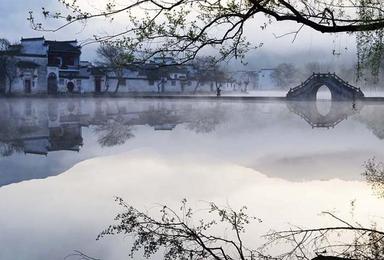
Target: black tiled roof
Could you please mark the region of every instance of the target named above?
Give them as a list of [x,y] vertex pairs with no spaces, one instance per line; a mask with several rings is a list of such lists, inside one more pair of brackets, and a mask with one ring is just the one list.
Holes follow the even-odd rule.
[[30,61],[19,61],[18,63],[17,61],[17,66],[20,68],[35,68],[40,66],[40,65],[34,62]]
[[[49,52],[66,52],[77,53],[81,53],[81,47],[79,46],[77,46],[77,41],[45,41],[45,44],[49,46]],[[72,46],[75,42],[76,46]]]
[[36,41],[45,40],[43,36],[42,37],[38,37],[28,38],[21,38],[21,41]]

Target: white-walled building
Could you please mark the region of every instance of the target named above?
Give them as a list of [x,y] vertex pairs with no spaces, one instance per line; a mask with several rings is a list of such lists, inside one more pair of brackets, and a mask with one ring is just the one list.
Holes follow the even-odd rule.
[[222,82],[218,85],[213,78],[202,80],[198,77],[202,70],[191,64],[178,65],[173,57],[155,57],[151,62],[143,64],[128,64],[121,73],[107,67],[97,67],[86,61],[81,61],[81,46],[75,41],[51,41],[41,37],[39,38],[22,38],[19,44],[11,45],[12,54],[9,55],[15,63],[15,76],[12,81],[0,79],[0,93],[31,94],[46,94],[57,95],[69,93],[76,93],[80,94],[87,93],[97,94],[107,92],[115,92],[117,87],[119,93],[184,93],[207,92],[216,92],[216,86],[224,88],[226,84]]
[[276,69],[272,69],[268,68],[266,69],[260,69],[258,79],[258,89],[263,90],[271,90],[276,88],[276,83],[273,79],[272,75],[275,70]]
[[79,88],[79,83],[78,79],[83,78],[80,74],[80,63],[81,48],[76,41],[46,41],[43,36],[39,38],[22,38],[20,44],[10,45],[9,57],[16,66],[14,76],[11,81],[7,80],[5,84],[7,84],[3,90],[15,93],[34,94],[44,93],[53,94],[67,91],[72,92]]

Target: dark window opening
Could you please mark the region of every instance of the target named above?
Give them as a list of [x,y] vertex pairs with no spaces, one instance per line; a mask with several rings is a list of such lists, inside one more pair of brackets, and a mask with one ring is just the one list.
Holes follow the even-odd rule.
[[30,79],[26,79],[24,82],[24,87],[25,93],[31,93],[31,89],[32,83]]
[[73,82],[68,82],[67,87],[69,93],[72,93],[73,92],[75,87]]
[[95,79],[95,91],[96,93],[100,93],[101,91],[101,80],[102,82],[101,78],[97,77]]
[[126,79],[125,78],[122,78],[118,79],[118,81],[119,85],[124,86],[126,86]]

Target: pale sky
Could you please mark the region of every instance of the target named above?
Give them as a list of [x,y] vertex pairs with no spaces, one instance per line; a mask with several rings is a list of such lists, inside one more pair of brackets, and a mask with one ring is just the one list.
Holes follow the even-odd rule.
[[[352,62],[355,58],[355,41],[353,36],[346,36],[345,34],[333,35],[325,35],[308,28],[304,28],[300,33],[294,43],[292,43],[292,35],[286,36],[282,38],[276,39],[274,35],[279,35],[293,31],[298,28],[298,24],[294,23],[278,23],[276,22],[263,31],[260,28],[260,21],[264,18],[261,16],[256,18],[247,25],[246,30],[246,35],[250,42],[256,45],[262,42],[265,45],[260,49],[254,50],[249,53],[247,62],[252,66],[255,66],[255,59],[257,63],[264,62],[263,66],[272,66],[279,63],[294,60],[297,62],[317,61],[340,62]],[[93,20],[84,25],[79,23],[54,33],[38,32],[33,30],[27,20],[29,11],[34,11],[38,19],[40,18],[41,8],[46,6],[46,9],[55,11],[64,9],[57,1],[39,0],[1,0],[0,16],[0,27],[2,28],[0,36],[8,39],[14,42],[19,41],[21,37],[38,37],[44,35],[46,39],[55,40],[67,40],[76,39],[80,42],[86,40],[94,35],[117,32],[126,26],[124,22],[124,17],[118,18],[112,23],[104,19]],[[102,0],[79,0],[77,1],[89,10],[96,10],[106,1]],[[95,59],[94,52],[98,45],[89,45],[83,48],[83,54],[82,59],[91,61]],[[54,28],[58,22],[51,19],[43,21],[48,28]],[[334,50],[343,54],[337,57],[332,55],[333,48]]]

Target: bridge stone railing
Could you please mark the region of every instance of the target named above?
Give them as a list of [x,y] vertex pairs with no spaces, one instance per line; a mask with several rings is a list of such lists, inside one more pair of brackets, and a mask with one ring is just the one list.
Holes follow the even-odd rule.
[[[310,88],[316,81],[320,83],[324,83],[324,85],[327,85],[331,92],[337,94],[339,99],[343,96],[343,99],[348,99],[363,98],[364,95],[360,88],[351,85],[338,76],[334,73],[314,73],[298,86],[290,89],[287,94],[287,99],[306,99],[308,94],[309,93],[305,94],[306,88]],[[328,85],[327,83],[336,83],[339,87],[337,90],[333,87]],[[314,93],[310,93],[311,96],[316,95],[317,89]],[[348,95],[343,95],[343,91],[344,93],[348,92]]]

